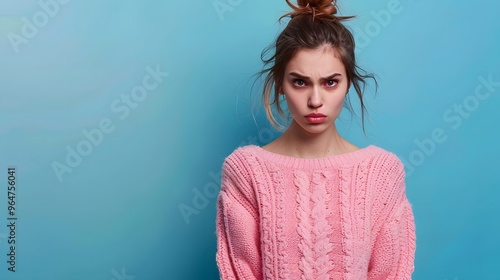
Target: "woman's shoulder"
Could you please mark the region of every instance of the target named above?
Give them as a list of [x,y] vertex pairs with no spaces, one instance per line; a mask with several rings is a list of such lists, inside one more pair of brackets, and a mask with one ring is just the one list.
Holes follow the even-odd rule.
[[254,149],[258,146],[250,145],[238,147],[229,154],[224,160],[223,166],[223,170],[228,171],[242,175],[248,176],[252,168],[254,161],[251,159],[254,154]]
[[225,159],[225,162],[231,161],[235,161],[239,162],[243,161],[247,161],[248,158],[255,154],[255,148],[259,146],[251,145],[245,145],[247,146],[242,146],[238,147],[231,152]]
[[252,207],[256,207],[255,204],[256,199],[253,188],[255,177],[252,164],[252,160],[250,158],[250,153],[248,150],[249,147],[238,147],[230,154],[225,158],[222,167],[222,180],[221,191],[237,199],[240,203],[244,203]]
[[373,155],[375,160],[375,164],[379,167],[381,168],[398,169],[402,169],[405,167],[400,159],[395,153],[391,151],[378,146],[372,145],[371,146],[374,151]]
[[385,201],[385,197],[393,197],[400,193],[404,193],[405,187],[405,171],[404,164],[397,155],[393,152],[377,146],[372,146],[376,151],[376,156],[370,162],[369,168],[367,170],[371,186],[376,190],[377,196],[381,201]]

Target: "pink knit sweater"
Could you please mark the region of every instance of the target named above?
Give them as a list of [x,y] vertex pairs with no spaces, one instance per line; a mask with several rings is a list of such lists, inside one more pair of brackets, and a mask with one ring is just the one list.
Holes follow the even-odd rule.
[[410,279],[414,268],[415,238],[415,225],[411,206],[405,194],[404,167],[400,160],[393,154],[373,145],[353,152],[319,159],[307,159],[284,156],[267,151],[257,146],[250,145],[238,149],[226,158],[222,170],[222,183],[217,206],[217,231],[218,247],[216,257],[221,279],[287,279],[320,280],[327,279],[364,280]]

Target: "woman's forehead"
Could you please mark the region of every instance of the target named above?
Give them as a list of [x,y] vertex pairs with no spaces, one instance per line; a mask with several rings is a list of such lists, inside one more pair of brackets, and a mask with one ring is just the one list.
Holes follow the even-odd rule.
[[299,49],[292,59],[289,62],[286,67],[287,71],[295,71],[304,72],[301,74],[309,74],[328,75],[334,72],[341,73],[345,73],[345,68],[339,55],[337,50],[329,46],[325,46],[320,48],[312,49]]

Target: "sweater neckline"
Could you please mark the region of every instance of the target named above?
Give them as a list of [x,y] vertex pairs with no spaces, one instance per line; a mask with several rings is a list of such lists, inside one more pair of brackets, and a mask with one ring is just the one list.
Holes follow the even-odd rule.
[[320,158],[302,158],[283,155],[266,150],[259,146],[255,145],[248,145],[254,152],[254,154],[276,164],[296,169],[322,169],[335,166],[338,167],[343,167],[351,166],[376,153],[380,148],[372,144],[354,151]]

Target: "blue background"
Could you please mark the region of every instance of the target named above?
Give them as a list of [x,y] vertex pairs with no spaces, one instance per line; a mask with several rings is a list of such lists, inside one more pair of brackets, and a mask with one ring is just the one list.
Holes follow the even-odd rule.
[[[215,198],[223,159],[238,146],[249,144],[264,145],[279,135],[267,122],[259,103],[259,83],[252,89],[253,75],[261,69],[260,52],[271,43],[283,26],[277,23],[279,16],[289,11],[284,1],[245,0],[145,1],[30,1],[0,1],[0,279],[178,279],[219,279],[215,259]],[[362,1],[339,1],[344,14],[359,15],[348,23],[359,42],[358,59],[361,66],[378,76],[380,86],[376,98],[372,87],[366,91],[370,119],[366,121],[367,135],[363,136],[359,119],[345,114],[339,122],[343,137],[360,146],[374,144],[396,153],[407,165],[407,194],[414,208],[417,231],[417,246],[414,279],[500,279],[499,166],[498,128],[500,100],[500,85],[484,87],[484,80],[500,81],[500,22],[497,18],[500,2],[482,0],[471,2],[418,0]],[[7,272],[7,169],[10,165],[17,169],[17,273]],[[147,81],[156,85],[132,105],[122,100],[122,95],[129,96],[150,76],[151,69],[162,72],[162,78]],[[83,131],[98,133],[102,121],[111,127],[91,143]],[[69,168],[59,178],[53,166],[58,163]],[[66,157],[79,148],[86,155],[70,159],[71,168]],[[40,26],[23,35],[27,20]],[[480,93],[489,95],[479,100],[474,94],[481,84]],[[47,12],[40,3],[52,3]],[[457,110],[460,103],[466,109],[461,114]],[[436,129],[440,135],[431,140]]]

